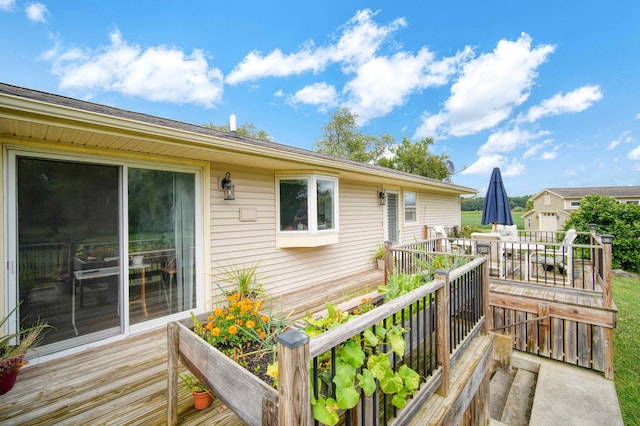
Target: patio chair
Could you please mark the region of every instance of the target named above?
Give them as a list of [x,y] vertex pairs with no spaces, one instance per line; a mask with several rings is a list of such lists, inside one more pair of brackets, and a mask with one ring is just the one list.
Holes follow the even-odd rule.
[[549,249],[537,250],[533,252],[530,258],[531,265],[536,265],[536,269],[541,266],[546,272],[554,272],[557,270],[559,274],[566,275],[570,278],[573,274],[573,252],[572,245],[577,237],[577,233],[575,229],[569,229],[566,233],[561,245],[556,249]]

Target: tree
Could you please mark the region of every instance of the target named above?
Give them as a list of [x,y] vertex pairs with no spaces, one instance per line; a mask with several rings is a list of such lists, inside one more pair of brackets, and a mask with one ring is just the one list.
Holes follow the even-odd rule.
[[401,144],[391,149],[393,156],[389,158],[384,158],[379,161],[379,165],[392,168],[406,172],[440,180],[447,178],[449,174],[445,165],[445,160],[449,157],[446,155],[437,155],[429,153],[429,148],[433,143],[433,138],[425,138],[413,143],[405,136],[402,140]]
[[445,165],[446,155],[435,155],[428,152],[429,148],[433,143],[433,138],[426,138],[413,143],[406,137],[396,146],[395,138],[388,133],[384,133],[377,137],[363,134],[362,131],[357,130],[357,115],[345,107],[335,112],[332,118],[323,128],[323,138],[315,143],[316,151],[338,157],[360,162],[369,163],[399,170],[439,180],[445,179],[449,175]]
[[[598,224],[598,234],[614,234],[612,266],[617,269],[623,269],[629,271],[640,272],[640,224],[640,205],[625,203],[619,203],[613,198],[595,194],[586,196],[580,201],[580,208],[571,212],[569,218],[565,223],[564,228],[588,232],[592,223]],[[577,240],[578,243],[589,243],[585,240]]]
[[357,114],[352,112],[347,108],[342,108],[336,111],[329,122],[323,126],[322,132],[323,138],[315,143],[315,147],[317,152],[364,163],[375,162],[385,151],[388,144],[392,143],[393,139],[390,135],[383,135],[379,138],[371,136],[364,135],[362,131],[357,131]]
[[[257,128],[253,123],[249,122],[241,125],[237,128],[237,133],[240,135],[257,139],[271,142],[272,140],[271,136],[265,131]],[[204,127],[224,132],[230,132],[230,127],[228,123],[223,124],[219,125],[211,122],[204,125]]]

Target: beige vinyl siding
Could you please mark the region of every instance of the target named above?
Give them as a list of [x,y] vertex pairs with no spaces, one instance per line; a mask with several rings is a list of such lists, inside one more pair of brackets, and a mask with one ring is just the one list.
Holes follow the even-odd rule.
[[[265,288],[272,297],[312,285],[365,271],[374,267],[372,253],[376,246],[383,242],[383,208],[378,204],[377,187],[339,180],[339,243],[330,245],[310,248],[276,248],[275,172],[269,170],[222,168],[213,165],[212,169],[210,206],[211,214],[211,277],[210,290],[204,305],[208,309],[212,303],[212,296],[218,293],[218,284],[222,284],[221,268],[232,265],[245,266],[259,263],[258,274]],[[235,201],[224,201],[218,186],[218,180],[226,171],[230,172],[235,188]],[[244,207],[256,208],[256,221],[244,222],[239,221],[239,210]]]
[[401,242],[404,243],[412,242],[416,239],[422,239],[424,234],[424,226],[444,225],[447,226],[460,225],[461,221],[461,216],[460,201],[458,195],[444,195],[422,191],[417,193],[417,215],[418,221],[415,223],[401,223]]
[[428,193],[420,193],[423,203],[419,213],[423,224],[430,226],[437,225],[443,225],[447,226],[460,225],[461,221],[461,210],[459,197],[455,195],[447,195]]

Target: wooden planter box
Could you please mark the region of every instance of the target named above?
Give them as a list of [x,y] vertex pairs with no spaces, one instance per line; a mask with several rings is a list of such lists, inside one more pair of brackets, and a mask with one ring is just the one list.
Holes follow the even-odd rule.
[[168,368],[169,378],[168,389],[169,395],[168,424],[177,424],[177,403],[174,405],[172,396],[177,396],[178,355],[181,362],[197,377],[209,387],[213,394],[232,410],[239,417],[248,425],[277,425],[277,410],[278,392],[270,386],[238,364],[194,333],[184,322],[168,323],[168,345],[169,351]]
[[[168,323],[168,398],[167,425],[177,425],[178,370],[180,361],[247,425],[302,425],[313,424],[308,383],[310,360],[329,350],[348,337],[360,332],[431,293],[437,292],[437,330],[432,327],[432,312],[427,312],[428,321],[422,323],[421,329],[429,328],[429,335],[437,335],[438,344],[436,348],[429,347],[429,351],[438,357],[437,367],[421,388],[394,419],[395,424],[406,424],[416,417],[421,417],[421,408],[438,389],[441,396],[453,399],[446,404],[461,404],[450,414],[454,420],[445,424],[458,424],[469,403],[469,396],[486,393],[487,389],[479,389],[476,382],[462,386],[450,386],[457,381],[457,376],[451,377],[450,361],[465,353],[466,340],[451,356],[449,344],[451,320],[449,294],[449,278],[463,274],[459,271],[448,275],[441,275],[433,282],[364,314],[351,322],[344,324],[310,340],[306,334],[298,330],[281,334],[278,338],[279,387],[277,391],[192,332],[192,319]],[[485,383],[488,372],[487,363],[478,364],[474,362],[462,369],[471,371]],[[478,266],[486,268],[484,258],[464,266],[461,270],[469,270]],[[469,336],[478,336],[486,326],[483,319],[473,329]],[[479,354],[473,354],[475,358],[489,359],[490,346],[484,347]],[[417,331],[411,330],[410,339],[420,345],[425,336],[418,336]],[[480,417],[488,419],[488,407],[483,406]],[[341,309],[349,309],[354,300],[340,305]],[[206,321],[207,313],[197,317],[201,321]],[[357,416],[360,410],[354,409],[351,414]],[[414,322],[420,313],[414,312]],[[483,285],[483,298],[487,286]],[[426,421],[415,424],[427,424],[431,421]],[[362,403],[368,405],[366,399]]]

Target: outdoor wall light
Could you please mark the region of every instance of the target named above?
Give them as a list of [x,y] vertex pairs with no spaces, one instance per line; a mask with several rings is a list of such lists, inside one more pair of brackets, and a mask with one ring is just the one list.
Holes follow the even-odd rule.
[[227,171],[224,177],[221,182],[222,189],[223,189],[224,196],[224,200],[234,200],[235,198],[234,189],[235,187],[231,180],[230,173],[228,172]]
[[590,223],[590,231],[596,231],[598,225],[594,223]]
[[386,194],[384,190],[381,190],[378,195],[379,200],[379,204],[382,206],[386,205]]

